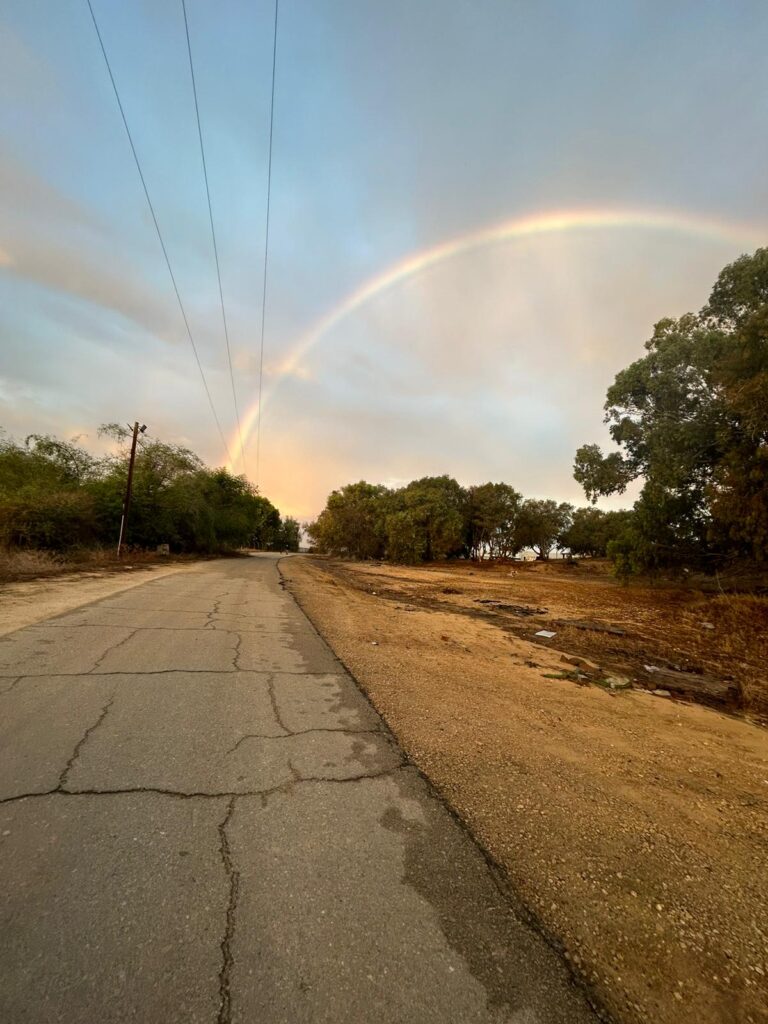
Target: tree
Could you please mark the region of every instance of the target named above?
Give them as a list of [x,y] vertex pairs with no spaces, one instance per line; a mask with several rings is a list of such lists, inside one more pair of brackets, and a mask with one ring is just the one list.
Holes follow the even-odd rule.
[[299,522],[294,518],[290,517],[286,517],[282,522],[279,546],[281,550],[295,552],[299,551],[300,543],[301,530]]
[[527,499],[522,503],[518,520],[516,539],[517,549],[530,548],[536,553],[538,560],[548,560],[550,554],[560,538],[570,526],[573,510],[571,505],[550,500]]
[[424,531],[411,510],[401,510],[394,512],[387,516],[386,522],[387,540],[387,557],[395,562],[406,564],[415,564],[423,560],[426,546],[426,537]]
[[[11,545],[61,549],[78,545],[115,543],[125,490],[129,431],[117,424],[107,424],[101,431],[119,442],[117,452],[97,460],[75,441],[64,441],[48,436],[30,435],[23,445],[0,436],[0,542]],[[271,543],[288,537],[292,545],[296,533],[289,521],[282,525],[278,510],[243,477],[236,477],[222,469],[208,469],[190,449],[147,437],[139,446],[135,463],[133,498],[127,533],[129,543],[139,547],[152,547],[165,542],[182,551],[217,551],[246,546],[259,534]]]
[[587,557],[605,557],[610,543],[618,539],[632,524],[633,515],[632,511],[617,511],[605,512],[592,507],[577,509],[573,514],[572,522],[558,539],[558,546],[563,549],[568,549],[572,555]]
[[724,269],[702,314],[727,335],[730,343],[725,347],[717,369],[717,378],[728,414],[723,456],[715,468],[708,494],[712,513],[711,540],[735,556],[763,562],[768,559],[768,248],[762,248],[752,256],[743,256]]
[[83,481],[91,479],[97,470],[97,462],[74,441],[64,442],[46,435],[29,435],[23,445],[5,436],[0,437],[0,542],[7,546],[23,546],[62,549],[68,545],[92,543],[97,535],[97,522],[92,498],[81,487]]
[[711,566],[726,558],[745,557],[760,561],[768,560],[768,249],[761,249],[751,256],[743,256],[721,271],[707,306],[698,314],[660,321],[646,345],[647,354],[618,374],[606,397],[606,421],[620,450],[604,457],[596,445],[583,446],[576,454],[575,475],[592,501],[599,495],[623,491],[629,481],[641,477],[645,480],[632,533],[638,545],[632,564],[649,567],[690,563]]
[[384,499],[389,492],[385,487],[360,481],[332,492],[327,501],[326,507],[314,522],[308,525],[307,531],[316,548],[321,552],[361,559],[383,557],[386,540],[386,512]]
[[422,552],[421,556],[425,561],[439,560],[461,553],[463,542],[465,492],[453,478],[444,475],[436,477],[425,477],[412,482],[396,492],[393,497],[395,506],[409,518],[417,538],[416,544]]
[[523,498],[514,488],[507,484],[491,482],[469,488],[466,499],[466,538],[470,556],[474,559],[486,556],[491,559],[513,557],[519,549],[518,522]]

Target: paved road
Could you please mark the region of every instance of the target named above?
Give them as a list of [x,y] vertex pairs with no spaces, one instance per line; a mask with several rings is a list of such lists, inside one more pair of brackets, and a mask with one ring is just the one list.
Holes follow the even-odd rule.
[[157,580],[4,637],[0,645],[0,1020],[15,1024],[108,1024],[112,1022],[294,1024],[538,1024],[595,1020],[554,954],[508,907],[476,847],[404,759],[383,724],[280,583],[275,557],[217,561]]

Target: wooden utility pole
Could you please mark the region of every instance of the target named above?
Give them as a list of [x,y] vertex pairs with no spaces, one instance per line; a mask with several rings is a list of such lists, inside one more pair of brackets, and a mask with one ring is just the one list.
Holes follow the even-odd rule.
[[117,551],[117,556],[119,559],[124,538],[131,498],[133,474],[137,446],[138,436],[141,431],[142,435],[146,429],[146,425],[139,426],[138,420],[133,425],[132,441],[129,464],[125,495],[123,505]]

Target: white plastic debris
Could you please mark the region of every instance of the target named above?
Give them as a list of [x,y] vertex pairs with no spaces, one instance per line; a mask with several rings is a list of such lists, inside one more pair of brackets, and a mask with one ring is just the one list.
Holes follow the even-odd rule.
[[712,630],[716,629],[715,628],[714,624],[710,622],[702,622],[701,625],[703,629]]
[[556,632],[547,630],[538,630],[534,635],[538,637],[541,637],[549,639],[556,636]]
[[371,645],[374,646],[378,646],[378,642],[376,641],[371,641]]

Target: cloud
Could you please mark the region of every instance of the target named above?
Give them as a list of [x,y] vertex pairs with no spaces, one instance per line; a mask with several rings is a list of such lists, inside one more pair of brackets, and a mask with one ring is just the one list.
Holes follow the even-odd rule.
[[[418,276],[357,312],[328,334],[311,354],[312,381],[283,378],[266,413],[262,437],[262,479],[266,490],[306,515],[321,509],[331,488],[362,477],[375,481],[449,472],[465,483],[504,479],[528,494],[584,503],[583,493],[571,476],[575,447],[586,442],[610,443],[601,417],[605,393],[616,372],[643,354],[643,344],[658,317],[700,307],[726,255],[719,246],[685,238],[659,244],[627,232],[615,237],[560,239],[554,236],[473,255]],[[268,455],[272,446],[291,443],[290,470]],[[652,264],[655,273],[652,289],[640,285]]]
[[43,287],[67,294],[128,318],[151,333],[167,340],[179,340],[180,335],[173,316],[173,308],[124,261],[105,227],[93,213],[42,179],[32,171],[6,155],[0,158],[0,210],[4,224],[0,262],[6,271]]

